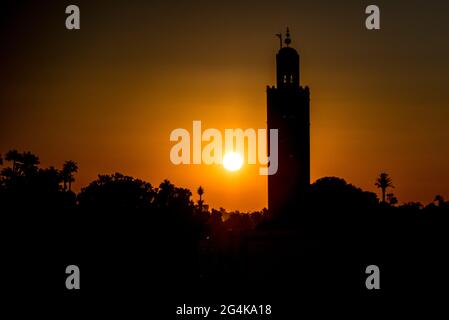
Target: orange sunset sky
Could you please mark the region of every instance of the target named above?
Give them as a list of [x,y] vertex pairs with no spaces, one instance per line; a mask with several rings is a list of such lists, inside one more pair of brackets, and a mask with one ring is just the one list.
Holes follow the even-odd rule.
[[60,167],[65,160],[74,160],[80,165],[74,188],[78,191],[101,173],[121,172],[158,185],[164,179],[195,191],[200,184],[205,188],[204,201],[213,207],[244,211],[260,209],[267,205],[267,178],[258,174],[259,165],[245,165],[240,171],[230,172],[217,165],[172,165],[168,154],[174,143],[169,141],[170,132],[177,128],[191,129],[193,120],[201,120],[204,128],[266,128],[266,85],[275,85],[275,56],[280,44],[274,34],[290,27],[293,47],[299,51],[301,58],[301,82],[311,89],[311,167],[312,181],[325,176],[338,176],[363,189],[377,192],[373,181],[382,170],[391,174],[399,202],[416,201],[429,203],[437,193],[449,198],[449,48],[447,20],[449,4],[443,1],[431,4],[421,1],[374,1],[381,8],[381,31],[367,31],[364,26],[366,1],[271,1],[94,1],[75,1],[81,11],[81,31],[65,30],[65,8],[70,2],[53,3],[24,1],[18,6],[6,1],[0,11],[0,153],[4,155],[8,150],[31,151],[39,156],[42,165]]

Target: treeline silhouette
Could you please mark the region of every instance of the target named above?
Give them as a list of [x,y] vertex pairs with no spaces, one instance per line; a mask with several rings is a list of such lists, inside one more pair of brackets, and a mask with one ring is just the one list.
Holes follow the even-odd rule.
[[[118,173],[99,176],[77,194],[71,190],[78,170],[77,162],[67,161],[59,168],[41,168],[38,156],[31,153],[11,150],[1,159],[0,198],[2,225],[6,227],[2,241],[7,243],[11,272],[26,272],[25,266],[33,261],[45,261],[42,270],[48,274],[71,263],[87,265],[93,274],[104,273],[103,266],[109,265],[126,273],[127,281],[116,285],[123,287],[148,284],[155,280],[141,277],[149,272],[159,278],[161,288],[174,283],[187,283],[185,288],[200,287],[209,292],[224,292],[235,283],[251,283],[248,288],[253,295],[261,285],[280,290],[286,282],[300,284],[308,293],[319,292],[329,287],[360,291],[363,286],[365,266],[375,264],[389,271],[383,277],[392,289],[422,288],[440,281],[434,266],[445,267],[443,252],[447,252],[449,203],[439,194],[427,206],[414,202],[399,204],[394,194],[386,192],[393,187],[391,176],[384,172],[372,183],[382,191],[382,201],[375,193],[364,191],[337,177],[325,177],[314,182],[306,193],[298,195],[297,203],[277,214],[272,214],[265,209],[258,212],[227,212],[224,208],[212,209],[207,204],[207,188],[200,187],[196,190],[200,200],[194,201],[190,190],[178,187],[165,180],[156,187],[145,181]],[[98,287],[108,287],[108,276],[91,282]],[[427,278],[415,276],[424,272]],[[328,270],[329,265],[338,276]]]

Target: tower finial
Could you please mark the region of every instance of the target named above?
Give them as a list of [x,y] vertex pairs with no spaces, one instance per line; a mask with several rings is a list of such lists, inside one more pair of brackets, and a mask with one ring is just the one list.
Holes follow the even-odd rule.
[[280,44],[280,48],[282,48],[282,33],[279,33],[275,35],[279,38]]
[[286,33],[286,39],[284,41],[287,47],[289,46],[291,42],[289,29],[287,26]]

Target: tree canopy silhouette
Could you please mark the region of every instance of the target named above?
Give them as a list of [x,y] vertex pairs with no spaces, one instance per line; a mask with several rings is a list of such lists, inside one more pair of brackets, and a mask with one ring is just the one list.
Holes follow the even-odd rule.
[[116,173],[111,175],[99,175],[97,180],[93,181],[86,187],[82,188],[78,196],[79,207],[100,210],[120,210],[141,209],[150,207],[155,196],[155,191],[151,184],[120,173]]

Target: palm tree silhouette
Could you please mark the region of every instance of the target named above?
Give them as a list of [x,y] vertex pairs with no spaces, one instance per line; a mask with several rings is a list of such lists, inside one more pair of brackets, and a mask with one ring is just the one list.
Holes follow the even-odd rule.
[[74,173],[78,172],[78,167],[75,161],[69,160],[64,163],[62,171],[62,175],[64,186],[64,190],[67,190],[67,182],[69,191],[71,191],[71,183],[75,181],[73,174]]
[[386,191],[388,187],[394,188],[391,177],[390,178],[389,174],[384,172],[380,174],[375,183],[375,185],[376,187],[381,189],[382,191],[382,202],[385,203],[385,201]]
[[8,151],[5,156],[5,160],[7,161],[11,161],[13,162],[12,167],[12,171],[14,175],[15,175],[17,168],[17,163],[21,161],[22,157],[22,155],[15,149]]
[[202,212],[203,203],[202,196],[204,193],[204,188],[202,186],[198,186],[200,187],[197,190],[197,192],[200,198],[198,202],[199,207],[199,211]]

